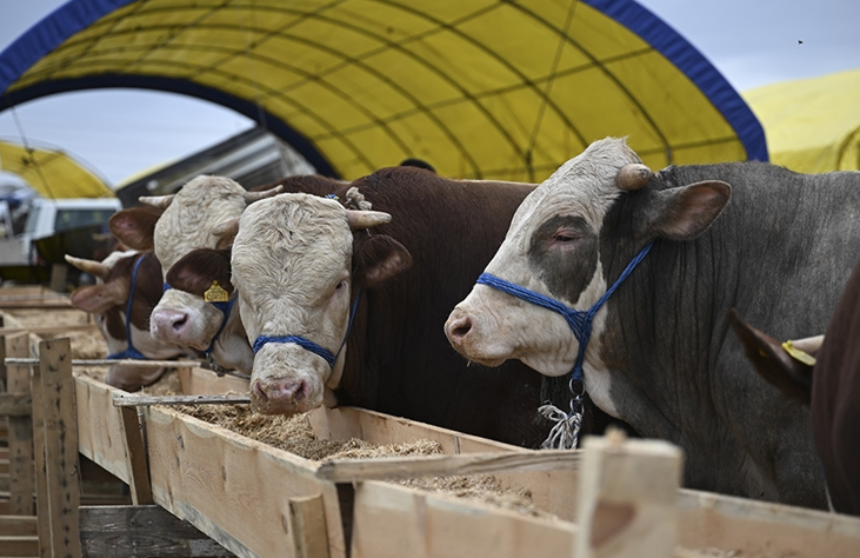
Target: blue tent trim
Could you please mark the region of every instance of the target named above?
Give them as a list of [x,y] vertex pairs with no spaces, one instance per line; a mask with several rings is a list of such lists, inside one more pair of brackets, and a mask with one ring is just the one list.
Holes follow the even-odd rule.
[[[742,98],[704,56],[672,28],[633,0],[581,0],[619,22],[641,37],[685,73],[710,99],[736,132],[747,153],[748,159],[768,161],[768,154],[763,128]],[[0,54],[0,92],[4,92],[32,66],[74,34],[86,28],[106,15],[137,0],[70,0],[30,29]],[[121,76],[114,74],[81,79],[49,82],[0,96],[0,111],[21,102],[65,91],[103,87],[134,87],[183,93],[221,104],[256,120],[258,113],[256,106],[220,91],[182,80],[149,77]],[[321,173],[336,176],[332,167],[310,141],[279,119],[267,113],[263,116],[270,130],[295,147]]]
[[638,35],[664,56],[689,77],[723,115],[738,135],[739,139],[744,146],[749,160],[769,161],[764,130],[755,115],[738,93],[709,61],[692,45],[682,36],[658,17],[633,0],[581,0],[585,3],[617,21]]
[[137,0],[71,0],[44,18],[16,40],[0,54],[0,92],[5,91],[31,67],[42,58],[51,52],[74,34],[86,28],[104,16]]
[[163,91],[182,94],[208,101],[234,110],[244,115],[290,144],[298,152],[315,168],[317,173],[336,178],[341,178],[333,166],[316,148],[308,139],[279,118],[249,101],[226,93],[222,90],[202,85],[188,80],[155,76],[119,74],[101,74],[97,76],[37,83],[36,85],[9,93],[0,97],[0,106],[13,106],[34,99],[57,93],[73,91],[106,88],[132,88]]

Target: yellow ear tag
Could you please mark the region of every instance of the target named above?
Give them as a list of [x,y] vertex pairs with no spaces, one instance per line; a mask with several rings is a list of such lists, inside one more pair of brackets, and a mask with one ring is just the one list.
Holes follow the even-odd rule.
[[227,302],[229,299],[229,295],[219,284],[217,280],[213,280],[213,282],[209,289],[204,292],[203,296],[205,302]]
[[792,341],[788,340],[781,345],[784,350],[793,358],[798,361],[809,366],[813,366],[817,363],[815,357],[801,350],[794,347]]

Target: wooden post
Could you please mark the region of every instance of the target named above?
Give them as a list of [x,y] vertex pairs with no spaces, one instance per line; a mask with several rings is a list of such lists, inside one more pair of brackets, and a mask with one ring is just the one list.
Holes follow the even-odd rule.
[[45,438],[45,453],[48,507],[50,515],[51,548],[53,556],[81,558],[81,550],[79,534],[80,478],[80,467],[78,455],[77,417],[75,409],[75,385],[71,370],[71,347],[69,338],[43,341],[39,343]]
[[[10,491],[10,513],[14,515],[34,515],[35,476],[32,421],[30,416],[8,416],[7,420],[8,428]],[[6,370],[7,376],[7,390],[12,393],[30,394],[29,367],[9,365]],[[25,334],[4,337],[6,356],[15,357],[27,357],[29,352],[28,338]]]
[[66,264],[56,263],[52,265],[50,281],[50,290],[57,292],[65,292],[68,269]]
[[39,558],[48,558],[52,556],[51,549],[50,511],[48,497],[45,449],[44,402],[40,367],[36,365],[31,368],[31,389],[33,405],[32,420],[34,455],[34,461],[36,473],[36,500],[39,546]]
[[148,465],[143,435],[143,424],[138,415],[138,409],[134,407],[120,407],[125,437],[128,462],[129,485],[133,504],[139,505],[154,504],[153,499]]
[[295,555],[302,558],[326,558],[330,556],[328,545],[328,537],[325,510],[322,495],[318,494],[313,496],[291,498],[289,502],[291,521],[295,547]]
[[666,442],[654,440],[624,440],[623,434],[612,432],[607,438],[589,437],[585,440],[583,466],[580,477],[578,519],[580,528],[574,544],[574,558],[670,558],[673,554],[677,539],[677,502],[683,463],[683,454],[681,449]]

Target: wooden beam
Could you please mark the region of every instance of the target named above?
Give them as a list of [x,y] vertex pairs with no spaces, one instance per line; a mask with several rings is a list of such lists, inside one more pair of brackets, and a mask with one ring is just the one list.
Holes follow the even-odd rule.
[[32,404],[32,399],[29,393],[19,393],[0,393],[0,417],[29,417],[31,412]]
[[[7,389],[11,392],[26,393],[30,400],[30,405],[25,414],[7,416],[9,453],[10,495],[10,513],[31,516],[35,513],[34,493],[36,488],[34,446],[32,419],[32,396],[30,392],[30,371],[28,367],[8,366],[6,371],[7,375]],[[19,357],[29,355],[28,335],[6,336],[3,343],[7,356]]]
[[113,398],[113,405],[119,407],[149,406],[156,405],[191,405],[214,404],[250,404],[250,397],[245,395],[218,395],[206,396],[202,395],[184,396],[128,396],[120,395]]
[[667,442],[655,440],[625,440],[623,435],[615,431],[605,438],[587,437],[584,444],[584,457],[580,480],[578,517],[580,528],[574,543],[573,556],[577,558],[665,558],[673,556],[677,540],[678,513],[677,508],[678,493],[682,473],[683,453],[681,449]]
[[446,476],[493,473],[498,472],[576,470],[580,465],[580,452],[569,450],[549,450],[539,452],[525,453],[485,453],[450,455],[430,455],[343,460],[326,462],[320,465],[316,474],[319,478],[339,483],[372,480],[387,480],[433,476]]
[[75,387],[71,369],[71,346],[69,338],[41,341],[39,345],[42,392],[44,411],[45,447],[47,482],[47,494],[49,505],[52,555],[75,558],[81,558],[80,538],[70,535],[79,532],[78,508],[80,504],[80,466],[78,460],[77,418],[74,399]]
[[157,505],[140,506],[103,506],[79,508],[80,539],[84,558],[140,558],[154,556],[166,558],[189,558],[230,557],[234,555],[186,521],[181,520]]

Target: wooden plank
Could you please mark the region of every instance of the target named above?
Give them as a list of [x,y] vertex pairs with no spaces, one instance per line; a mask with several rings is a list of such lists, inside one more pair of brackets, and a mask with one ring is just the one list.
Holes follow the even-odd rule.
[[682,475],[683,451],[676,446],[659,440],[625,440],[622,433],[601,438],[590,436],[585,439],[579,503],[579,533],[573,549],[575,558],[666,558],[672,556],[677,542],[677,495]]
[[68,266],[63,263],[54,263],[52,265],[50,279],[50,290],[60,293],[65,292],[65,290],[68,272]]
[[690,490],[681,490],[678,497],[679,517],[679,545],[686,549],[715,548],[727,553],[736,552],[743,556],[790,556],[794,558],[857,558],[860,554],[860,518],[815,510]]
[[70,331],[90,331],[97,332],[98,328],[92,324],[75,324],[71,325],[30,326],[24,327],[12,327],[0,328],[0,335],[11,335],[23,333],[33,333],[38,335],[42,335],[52,333],[62,333]]
[[502,509],[492,508],[486,505],[377,481],[368,481],[356,484],[354,521],[351,551],[351,558],[475,558],[479,557],[518,558],[569,556],[577,528],[570,522],[552,519],[531,517]]
[[37,519],[35,516],[13,515],[0,515],[0,536],[37,536]]
[[31,376],[31,392],[33,400],[33,408],[32,417],[34,452],[34,461],[36,473],[36,502],[39,539],[39,558],[48,558],[52,557],[50,514],[50,504],[48,495],[45,444],[45,435],[44,413],[45,401],[42,384],[40,366],[33,366]]
[[192,395],[170,396],[146,396],[118,394],[113,400],[114,406],[121,407],[126,407],[160,405],[166,405],[170,406],[181,405],[233,404],[250,404],[250,397],[243,395]]
[[239,556],[280,557],[290,558],[296,556],[289,503],[291,499],[321,495],[325,512],[330,556],[341,558],[346,556],[337,492],[334,484],[315,478],[316,464],[289,453],[182,414],[170,408],[154,406],[145,408],[149,462],[155,502],[179,517],[186,520]]
[[69,338],[42,341],[39,346],[45,433],[45,447],[47,482],[47,491],[50,513],[51,545],[53,556],[81,557],[80,538],[72,535],[79,532],[78,508],[80,504],[80,484],[78,456],[78,444],[74,392],[75,386],[71,370],[71,346]]
[[32,405],[32,400],[29,393],[0,393],[0,417],[29,417]]
[[38,542],[38,537],[34,536],[0,536],[0,557],[24,557],[37,556],[39,551]]
[[540,452],[522,453],[505,452],[452,455],[436,455],[393,457],[387,457],[383,459],[354,459],[323,462],[317,470],[317,477],[338,483],[368,480],[387,480],[413,478],[432,476],[448,476],[478,474],[489,474],[501,471],[541,471],[579,468],[580,453],[569,450],[548,450]]
[[190,524],[178,518],[156,505],[140,506],[113,506],[83,507],[79,508],[81,529],[80,536],[84,556],[91,558],[142,558],[156,556],[163,558],[189,558],[230,557],[234,555]]
[[124,482],[131,484],[129,460],[126,448],[125,433],[120,410],[113,406],[113,397],[117,394],[126,394],[123,391],[83,375],[77,375],[75,379],[76,393],[77,425],[79,452]]
[[325,510],[323,499],[321,495],[292,498],[289,503],[291,523],[294,539],[296,556],[304,558],[326,558],[330,556],[328,545],[328,541]]
[[137,505],[152,504],[153,502],[148,465],[143,437],[143,425],[138,416],[138,409],[131,407],[121,407],[121,413],[126,444],[126,450],[129,461],[130,486],[133,503]]
[[231,392],[242,393],[249,393],[249,380],[238,378],[231,376],[218,376],[213,371],[196,366],[189,368],[182,368],[178,370],[183,393],[187,395],[211,395],[222,394]]
[[504,451],[511,452],[527,452],[524,448],[465,434],[459,432],[377,412],[349,407],[340,407],[333,409],[322,407],[311,412],[309,418],[314,432],[318,437],[334,440],[362,439],[380,445],[398,443],[408,440],[426,439],[438,442],[443,452],[449,454]]
[[[25,415],[7,417],[8,433],[10,488],[9,513],[31,516],[35,513],[34,495],[35,491],[35,463],[32,419],[29,415],[32,411],[32,397],[30,393],[30,371],[28,367],[7,366],[7,389],[11,392],[26,393],[30,400],[30,407]],[[29,351],[27,335],[6,336],[3,343],[7,356],[19,357],[27,355]]]

